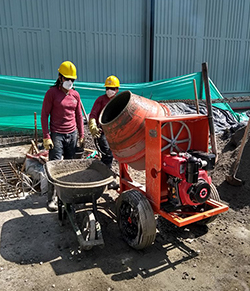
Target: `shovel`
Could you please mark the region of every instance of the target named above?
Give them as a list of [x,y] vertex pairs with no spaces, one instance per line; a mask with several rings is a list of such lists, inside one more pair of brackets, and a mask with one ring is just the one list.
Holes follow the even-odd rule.
[[226,180],[230,185],[237,186],[242,186],[243,183],[241,179],[237,178],[236,177],[236,173],[237,173],[241,158],[245,145],[248,135],[250,124],[250,117],[247,124],[244,134],[240,147],[237,157],[237,158],[233,166],[232,170],[232,174],[227,176],[226,175]]

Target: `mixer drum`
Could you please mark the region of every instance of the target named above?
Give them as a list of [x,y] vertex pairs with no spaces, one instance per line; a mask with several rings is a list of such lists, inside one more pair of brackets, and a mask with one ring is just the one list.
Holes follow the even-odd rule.
[[145,118],[152,117],[170,116],[171,114],[169,108],[165,105],[149,99],[136,95],[129,91],[126,91],[119,94],[110,101],[103,110],[100,116],[99,121],[102,127],[110,147],[114,156],[119,162],[128,164],[136,170],[145,170]]

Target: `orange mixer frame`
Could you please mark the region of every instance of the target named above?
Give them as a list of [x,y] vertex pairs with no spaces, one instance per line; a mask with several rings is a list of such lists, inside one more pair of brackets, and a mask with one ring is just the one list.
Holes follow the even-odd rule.
[[204,152],[208,153],[209,137],[209,124],[207,115],[192,114],[194,115],[179,116],[145,118],[145,183],[141,184],[133,180],[130,174],[128,165],[124,163],[119,162],[120,170],[120,187],[119,194],[130,189],[135,189],[141,192],[148,199],[155,214],[158,214],[176,225],[180,227],[205,219],[223,212],[227,211],[229,207],[221,202],[212,199],[208,199],[205,203],[209,205],[208,210],[199,211],[191,208],[187,210],[181,209],[175,210],[171,212],[166,212],[161,205],[167,200],[167,188],[166,177],[162,169],[162,158],[164,154],[169,154],[172,150],[170,141],[171,137],[183,143],[179,146],[182,148]]

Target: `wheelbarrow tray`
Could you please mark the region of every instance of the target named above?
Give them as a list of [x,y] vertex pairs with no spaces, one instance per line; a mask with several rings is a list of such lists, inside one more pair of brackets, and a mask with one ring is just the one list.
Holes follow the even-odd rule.
[[58,197],[65,203],[84,203],[93,202],[93,198],[98,199],[102,194],[107,184],[111,183],[114,179],[114,174],[105,164],[98,160],[93,160],[73,159],[71,160],[56,160],[47,162],[44,167],[47,178],[49,182],[55,186]]

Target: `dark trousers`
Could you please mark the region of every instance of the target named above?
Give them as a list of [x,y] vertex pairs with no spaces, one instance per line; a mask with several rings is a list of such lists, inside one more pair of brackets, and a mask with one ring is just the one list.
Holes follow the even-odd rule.
[[53,142],[54,146],[54,148],[49,151],[49,160],[61,160],[63,155],[64,159],[73,159],[76,150],[77,140],[77,131],[74,131],[74,132],[67,134],[56,133],[56,132],[51,133],[51,138]]
[[[54,133],[56,132],[51,133],[51,138],[53,142],[54,146],[54,148],[50,150],[49,151],[49,160],[61,160],[62,158],[67,159],[73,159],[76,150],[77,142],[77,131],[68,134]],[[54,200],[56,196],[55,190],[54,189],[54,185],[50,183],[48,183],[48,191],[47,198],[48,202]]]
[[113,157],[112,151],[111,151],[107,140],[103,132],[100,137],[96,139],[101,152],[101,161],[105,164],[111,169],[112,165]]

